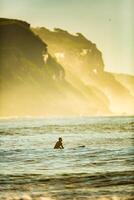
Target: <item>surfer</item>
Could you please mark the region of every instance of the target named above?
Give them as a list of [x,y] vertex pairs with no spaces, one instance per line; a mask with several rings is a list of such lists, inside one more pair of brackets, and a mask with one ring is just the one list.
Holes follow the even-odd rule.
[[54,147],[54,149],[64,149],[62,142],[62,138],[60,136],[59,139],[56,143]]

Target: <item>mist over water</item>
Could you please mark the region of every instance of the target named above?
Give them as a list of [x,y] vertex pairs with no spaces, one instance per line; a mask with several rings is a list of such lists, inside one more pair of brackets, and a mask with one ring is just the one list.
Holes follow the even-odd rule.
[[[28,199],[40,199],[44,197],[48,197],[55,200],[66,199],[133,199],[134,175],[133,165],[134,163],[134,150],[133,146],[134,134],[134,117],[73,117],[71,118],[37,118],[3,119],[0,120],[0,199],[13,199],[17,198]],[[63,138],[64,149],[60,150],[54,150],[53,148],[59,136]]]

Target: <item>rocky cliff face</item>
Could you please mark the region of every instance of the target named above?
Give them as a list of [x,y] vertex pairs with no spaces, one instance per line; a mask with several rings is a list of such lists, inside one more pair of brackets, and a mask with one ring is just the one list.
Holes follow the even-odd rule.
[[[73,81],[68,79],[68,72],[66,72],[66,67],[63,67],[61,62],[57,58],[51,51],[51,44],[50,47],[50,52],[47,48],[46,42],[41,39],[31,31],[29,24],[25,22],[17,20],[5,19],[0,19],[0,116],[24,116],[29,115],[36,116],[69,115],[95,115],[99,113],[106,114],[110,114],[108,107],[109,102],[103,93],[98,90],[84,84],[83,83],[74,73],[71,73],[72,79],[77,84],[73,84]],[[83,42],[85,40],[82,35],[78,34],[78,38],[83,38]],[[98,52],[97,56],[100,56],[100,53]],[[61,59],[63,57],[59,54]],[[53,45],[57,45],[54,42]]]
[[[85,38],[82,34],[78,33],[76,35],[72,35],[66,31],[60,29],[56,29],[53,31],[51,31],[45,28],[37,28],[32,30],[39,35],[41,39],[45,40],[48,44],[48,47],[51,54],[56,57],[58,61],[63,62],[69,66],[67,67],[71,66],[71,70],[75,71],[75,73],[80,73],[82,70],[82,74],[83,73],[85,69],[85,72],[89,71],[89,72],[94,70],[99,71],[103,71],[104,69],[104,65],[102,57],[102,53],[97,49],[96,45]],[[72,64],[72,60],[73,58],[73,62]]]
[[76,35],[72,35],[66,31],[59,29],[55,29],[53,32],[45,28],[36,28],[32,30],[41,37],[40,38],[48,44],[48,48],[51,53],[65,69],[67,79],[74,87],[78,87],[82,90],[86,87],[91,87],[95,93],[96,92],[99,96],[101,100],[102,98],[105,106],[107,99],[109,103],[109,107],[113,113],[118,114],[134,114],[134,99],[132,85],[132,80],[134,80],[134,77],[131,77],[131,82],[127,75],[123,75],[128,78],[124,78],[122,75],[117,75],[105,71],[101,52],[97,49],[96,45],[91,42],[85,38],[82,34],[78,33]]
[[125,74],[118,74],[114,73],[114,75],[115,79],[121,83],[126,89],[130,91],[130,93],[134,98],[134,76]]
[[1,48],[11,49],[15,51],[16,50],[20,51],[23,56],[28,60],[36,65],[40,67],[42,67],[44,63],[42,55],[47,51],[47,47],[45,43],[41,41],[41,39],[37,36],[34,35],[32,31],[30,31],[30,25],[25,22],[23,22],[15,20],[11,20],[1,19],[0,22],[0,40]]

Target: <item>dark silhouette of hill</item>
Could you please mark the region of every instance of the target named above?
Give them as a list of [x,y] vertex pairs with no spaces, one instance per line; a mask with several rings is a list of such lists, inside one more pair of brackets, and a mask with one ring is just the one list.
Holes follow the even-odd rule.
[[[109,103],[107,97],[103,93],[91,86],[88,86],[81,81],[75,74],[71,73],[73,81],[74,79],[77,84],[73,84],[67,77],[66,69],[57,59],[51,52],[51,44],[49,52],[49,47],[45,41],[44,41],[31,30],[30,24],[19,20],[1,18],[0,21],[0,112],[0,116],[25,116],[30,115],[34,116],[71,115],[86,115],[107,114],[111,113],[108,107]],[[84,41],[84,37],[80,34],[78,34],[80,38]],[[69,33],[65,32],[62,34],[65,35]],[[98,52],[98,56],[100,55]]]

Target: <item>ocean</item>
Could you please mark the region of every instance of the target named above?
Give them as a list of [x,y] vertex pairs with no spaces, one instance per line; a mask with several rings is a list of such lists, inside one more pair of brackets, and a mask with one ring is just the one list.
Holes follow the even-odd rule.
[[[134,148],[133,144],[134,138],[134,117],[119,117],[80,117],[52,118],[6,118],[0,119],[0,200],[46,200],[50,199],[55,200],[92,200],[96,199],[111,200],[126,200],[134,199]],[[60,136],[63,140],[64,149],[52,149]]]

